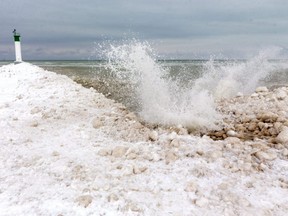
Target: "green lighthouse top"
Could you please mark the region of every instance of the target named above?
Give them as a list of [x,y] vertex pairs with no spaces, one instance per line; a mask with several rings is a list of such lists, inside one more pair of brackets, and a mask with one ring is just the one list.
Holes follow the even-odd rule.
[[15,42],[18,41],[20,42],[20,34],[16,32],[16,30],[15,28],[13,32],[14,34],[14,40]]

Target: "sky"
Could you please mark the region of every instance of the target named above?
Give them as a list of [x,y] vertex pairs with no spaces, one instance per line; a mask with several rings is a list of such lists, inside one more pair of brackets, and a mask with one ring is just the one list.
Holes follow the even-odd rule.
[[219,58],[250,58],[256,55],[259,51],[273,47],[280,47],[286,54],[288,47],[288,0],[282,0],[104,0],[44,0],[0,0],[0,60],[11,60],[15,59],[13,36],[12,32],[15,28],[21,35],[21,43],[23,60],[86,60],[99,58],[99,44],[105,44],[122,43],[134,39],[148,42],[157,54],[163,58],[197,59],[214,57]]

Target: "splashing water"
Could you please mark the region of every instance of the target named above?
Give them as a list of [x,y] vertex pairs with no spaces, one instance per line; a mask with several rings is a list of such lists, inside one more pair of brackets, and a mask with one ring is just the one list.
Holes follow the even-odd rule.
[[[107,71],[111,71],[111,76],[121,82],[128,84],[129,93],[125,93],[130,99],[133,95],[131,102],[136,102],[140,117],[147,122],[171,126],[181,125],[190,128],[196,128],[217,129],[222,117],[216,110],[214,100],[225,98],[233,97],[239,92],[246,94],[252,93],[258,86],[269,83],[278,84],[279,77],[287,76],[288,68],[287,62],[275,62],[268,60],[279,57],[280,48],[267,49],[261,52],[255,57],[248,61],[215,61],[211,60],[201,64],[202,66],[195,71],[188,68],[183,68],[177,76],[170,76],[172,68],[164,67],[161,63],[157,62],[156,57],[150,45],[146,42],[140,42],[135,40],[121,45],[111,45],[103,52],[109,61]],[[188,73],[188,79],[182,80]]]
[[254,91],[256,87],[258,87],[262,80],[269,76],[271,72],[277,71],[281,65],[269,62],[269,59],[275,58],[281,50],[280,48],[273,48],[261,51],[257,56],[246,62],[239,63],[239,62],[222,63],[217,65],[213,60],[208,61],[204,66],[205,75],[194,82],[194,89],[197,89],[199,91],[205,89],[212,93],[215,99],[228,98],[234,96],[239,92],[246,94]]
[[151,123],[172,126],[181,125],[190,128],[196,128],[217,129],[222,117],[216,110],[214,100],[225,98],[233,97],[239,92],[246,94],[252,93],[258,86],[262,85],[273,86],[281,84],[280,80],[285,82],[288,71],[288,66],[287,61],[271,61],[268,59],[279,58],[280,49],[276,48],[263,50],[255,57],[248,61],[215,61],[211,60],[206,62],[198,63],[197,70],[194,61],[192,69],[190,64],[186,69],[181,62],[181,70],[177,69],[177,75],[173,74],[173,69],[158,62],[151,46],[146,42],[140,42],[136,40],[119,45],[111,45],[103,52],[105,57],[110,61],[106,69],[111,72],[110,77],[113,77],[114,82],[125,85],[125,89],[116,87],[121,95],[126,95],[128,100],[124,100],[126,105],[134,110],[137,108],[137,112],[143,120]]
[[152,123],[166,125],[181,125],[190,128],[204,128],[211,129],[216,128],[216,123],[221,119],[220,115],[216,112],[213,96],[205,89],[185,89],[177,84],[177,81],[173,81],[168,78],[164,78],[167,72],[155,59],[153,51],[147,42],[143,42],[133,41],[127,44],[116,46],[111,45],[109,50],[106,51],[106,55],[109,60],[108,68],[120,79],[125,79],[134,84],[137,97],[140,107],[139,115],[146,121]]

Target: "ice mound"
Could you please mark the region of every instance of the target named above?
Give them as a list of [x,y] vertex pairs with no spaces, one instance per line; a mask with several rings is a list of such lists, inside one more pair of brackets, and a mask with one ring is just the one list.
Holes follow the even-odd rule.
[[[283,138],[278,138],[278,140],[285,140],[285,133],[283,131],[288,125],[288,115],[287,111],[288,103],[288,87],[282,87],[269,91],[267,87],[257,87],[255,92],[248,96],[240,95],[234,98],[221,100],[218,107],[219,111],[225,116],[224,121],[225,123],[222,130],[215,131],[210,134],[213,139],[224,139],[229,136],[234,136],[244,140],[252,140],[256,138],[267,139],[272,143],[277,142],[277,136],[283,136]],[[230,133],[234,130],[234,134]]]
[[[148,128],[139,122],[137,117],[121,105],[109,100],[94,90],[84,88],[65,76],[61,76],[26,63],[0,67],[0,142],[1,146],[0,157],[0,215],[167,215],[171,214],[178,215],[285,215],[288,210],[287,187],[288,157],[287,132],[285,128],[287,104],[287,88],[282,88],[271,92],[263,88],[251,96],[244,96],[220,102],[219,110],[226,114],[227,126],[231,126],[229,134],[224,140],[213,141],[206,134],[202,137],[194,136],[182,126],[167,128]],[[249,115],[261,123],[269,131],[271,124],[281,123],[281,132],[272,136],[276,140],[272,144],[266,137],[257,136],[254,140],[237,137],[236,123],[242,124],[246,128],[243,117]],[[258,116],[253,112],[259,105]],[[240,107],[244,110],[237,114]],[[275,108],[280,110],[274,113]]]
[[[15,88],[14,93],[19,92],[14,100],[7,96],[6,106],[15,100],[18,103],[23,102],[22,107],[27,106],[27,117],[31,118],[31,121],[40,123],[43,121],[56,122],[62,119],[72,121],[80,117],[86,117],[86,123],[91,122],[91,126],[96,120],[101,121],[101,131],[108,134],[116,139],[121,139],[129,141],[134,140],[145,140],[148,136],[149,130],[140,123],[135,121],[136,117],[131,113],[122,105],[106,98],[101,94],[97,93],[94,89],[86,89],[75,83],[72,80],[65,76],[58,75],[52,72],[49,73],[38,67],[27,63],[16,64],[2,67],[2,72],[9,72],[8,80],[12,80],[13,76],[17,77],[20,81],[13,83],[9,81],[4,82],[8,89]],[[90,108],[96,112],[95,114],[89,113]],[[5,88],[2,84],[4,91],[5,93]],[[29,89],[28,93],[25,89]],[[37,100],[34,99],[36,96]]]

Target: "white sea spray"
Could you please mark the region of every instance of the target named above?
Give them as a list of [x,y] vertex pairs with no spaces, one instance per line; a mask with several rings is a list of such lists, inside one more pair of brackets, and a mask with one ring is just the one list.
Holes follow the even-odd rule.
[[281,50],[280,48],[273,48],[267,49],[260,51],[258,55],[251,59],[250,60],[239,63],[239,61],[223,62],[220,63],[216,61],[212,60],[209,61],[205,64],[203,69],[205,72],[202,77],[201,77],[194,82],[194,89],[201,91],[205,89],[212,93],[216,99],[227,98],[235,96],[239,92],[246,94],[250,94],[260,85],[263,80],[269,76],[274,72],[277,72],[277,69],[282,69],[288,65],[274,64],[268,60],[275,58]]
[[109,60],[109,67],[119,79],[129,79],[129,82],[134,83],[141,110],[139,113],[140,117],[146,121],[151,123],[167,125],[181,125],[194,128],[201,127],[212,129],[215,128],[217,122],[221,119],[220,115],[216,112],[213,96],[205,89],[200,90],[191,88],[184,88],[170,78],[164,78],[167,73],[166,69],[161,66],[156,60],[153,50],[148,43],[144,42],[132,41],[131,43],[115,46],[111,45],[106,54]]

